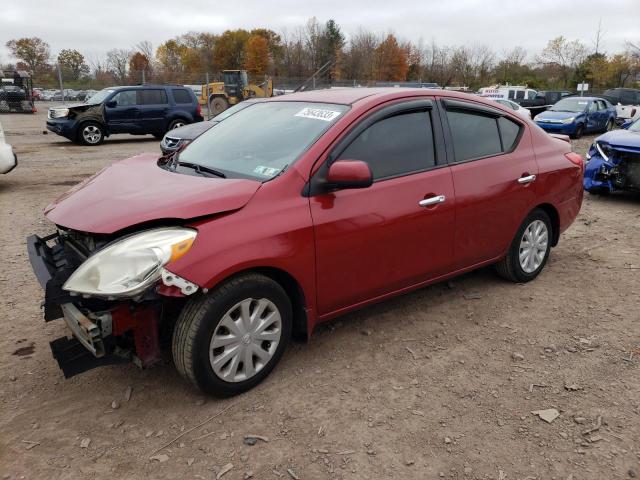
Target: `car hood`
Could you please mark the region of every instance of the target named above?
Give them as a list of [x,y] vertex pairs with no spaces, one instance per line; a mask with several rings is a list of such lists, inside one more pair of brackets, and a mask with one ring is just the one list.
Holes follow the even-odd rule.
[[609,144],[613,147],[625,147],[634,150],[640,149],[640,132],[633,132],[625,130],[614,130],[599,136],[596,140],[599,142],[604,142]]
[[535,120],[547,119],[550,120],[562,120],[573,117],[577,117],[583,114],[583,112],[570,112],[554,111],[548,110],[538,114],[535,118]]
[[167,137],[183,139],[188,140],[192,140],[196,138],[219,122],[217,121],[203,121],[186,125],[182,127],[177,128],[170,131],[166,134]]
[[48,219],[58,225],[83,232],[107,234],[150,221],[169,219],[180,219],[185,220],[239,209],[243,207],[260,187],[261,182],[245,179],[223,179],[186,175],[168,171],[157,166],[157,154],[142,154],[113,164],[77,185],[45,208],[45,214]]

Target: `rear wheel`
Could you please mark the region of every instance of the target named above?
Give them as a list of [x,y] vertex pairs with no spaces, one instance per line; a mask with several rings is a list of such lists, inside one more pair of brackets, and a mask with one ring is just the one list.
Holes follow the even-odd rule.
[[610,118],[605,127],[605,132],[611,131],[612,130],[614,125],[614,120]]
[[95,122],[84,122],[80,127],[78,133],[78,138],[81,143],[85,145],[98,145],[102,143],[104,139],[104,131],[103,127],[99,124]]
[[209,110],[212,115],[215,116],[221,113],[226,110],[229,106],[228,102],[225,98],[220,96],[216,96],[209,100]]
[[287,294],[279,284],[267,277],[257,274],[246,274],[230,280],[215,290],[190,301],[184,308],[176,324],[173,336],[172,347],[174,362],[181,375],[191,383],[205,392],[219,396],[230,396],[249,390],[266,378],[282,356],[291,335],[292,321],[292,306]]
[[535,209],[524,221],[515,236],[507,254],[496,266],[498,274],[508,280],[519,283],[533,280],[543,269],[547,261],[550,252],[552,235],[552,229],[551,222],[547,213],[540,209]]
[[183,119],[175,119],[170,123],[168,127],[168,131],[187,125],[187,122]]

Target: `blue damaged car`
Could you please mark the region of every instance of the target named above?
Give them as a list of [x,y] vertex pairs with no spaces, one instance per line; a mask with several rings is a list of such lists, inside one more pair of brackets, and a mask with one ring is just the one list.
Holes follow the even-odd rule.
[[535,123],[549,133],[565,134],[575,138],[580,138],[584,133],[595,132],[602,132],[611,130],[615,124],[616,114],[616,109],[610,102],[605,99],[593,97],[576,97],[564,98],[545,111],[538,114],[534,119]]
[[588,192],[596,194],[606,194],[614,191],[621,190],[640,192],[640,118],[634,122],[623,125],[622,129],[609,132],[596,138],[586,155],[587,161],[584,174],[583,186]]

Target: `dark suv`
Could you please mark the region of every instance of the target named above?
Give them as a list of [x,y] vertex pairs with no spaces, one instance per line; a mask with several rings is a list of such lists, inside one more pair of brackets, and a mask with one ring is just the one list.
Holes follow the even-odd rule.
[[200,106],[193,92],[188,88],[177,85],[141,85],[106,88],[96,93],[83,104],[50,108],[48,112],[47,129],[57,134],[86,145],[98,145],[110,134],[126,133],[136,135],[152,134],[160,139],[169,130],[203,120]]

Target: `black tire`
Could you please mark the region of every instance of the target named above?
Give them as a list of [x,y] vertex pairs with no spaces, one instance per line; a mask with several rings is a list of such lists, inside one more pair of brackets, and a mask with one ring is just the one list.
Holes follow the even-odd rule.
[[175,128],[179,128],[188,124],[188,122],[182,118],[178,118],[173,120],[169,123],[167,131],[169,131],[175,129]]
[[605,187],[595,187],[587,190],[589,194],[593,195],[597,195],[604,196],[608,195],[611,193],[609,189]]
[[577,139],[581,138],[584,132],[584,126],[581,124],[579,124],[576,128],[576,130],[572,137],[572,138]]
[[[184,307],[175,325],[172,342],[172,350],[174,363],[179,373],[189,382],[204,392],[217,396],[232,396],[251,389],[267,377],[280,359],[291,337],[293,314],[290,300],[283,288],[277,282],[256,272],[235,277],[213,290],[189,301]],[[210,348],[211,340],[226,313],[243,300],[265,298],[274,304],[280,313],[281,323],[281,336],[274,353],[264,366],[251,377],[245,380],[234,382],[225,381],[215,373],[210,360]]]
[[164,134],[160,133],[154,133],[152,134],[156,139],[161,140],[162,140],[164,136]]
[[614,126],[614,120],[610,118],[605,127],[604,132],[608,132],[612,130]]
[[220,96],[214,96],[209,101],[209,113],[214,117],[226,110],[229,106],[228,101],[224,97]]
[[[502,277],[510,281],[517,283],[523,283],[528,282],[536,278],[543,269],[549,257],[553,235],[553,228],[549,217],[546,212],[540,209],[535,209],[526,218],[518,230],[511,244],[506,256],[496,264],[497,273]],[[528,227],[537,221],[541,221],[545,224],[547,231],[547,237],[546,248],[543,259],[540,264],[534,271],[530,272],[525,271],[521,265],[520,260],[520,248],[523,237]]]
[[96,122],[90,121],[81,124],[78,129],[78,135],[77,133],[78,142],[84,145],[93,146],[103,143],[105,136],[105,131],[102,125]]

